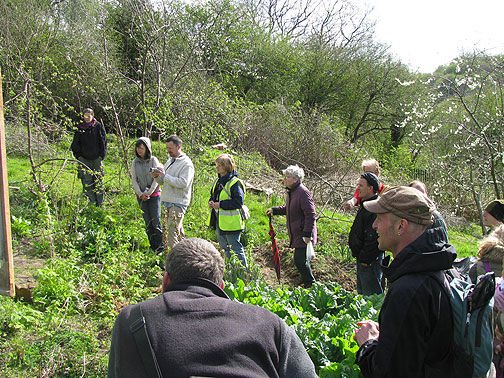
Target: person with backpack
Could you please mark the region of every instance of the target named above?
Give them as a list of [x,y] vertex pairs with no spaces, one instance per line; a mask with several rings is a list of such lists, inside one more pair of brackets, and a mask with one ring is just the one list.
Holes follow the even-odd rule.
[[389,286],[379,316],[378,324],[372,321],[363,321],[354,336],[360,347],[356,356],[356,362],[359,366],[364,377],[412,378],[435,377],[451,377],[452,364],[451,353],[453,346],[453,324],[450,301],[443,288],[429,273],[450,269],[457,254],[455,248],[447,243],[439,242],[439,229],[427,229],[433,224],[432,213],[435,207],[419,191],[411,187],[399,186],[385,191],[379,199],[364,202],[363,206],[369,211],[378,215],[372,226],[378,234],[378,249],[392,252],[393,261],[387,255],[382,266],[383,272],[389,282]]
[[162,234],[161,215],[160,189],[158,184],[151,175],[152,172],[158,169],[161,165],[156,157],[152,155],[151,142],[149,138],[145,137],[141,137],[136,141],[135,148],[136,158],[132,161],[131,169],[132,181],[139,205],[143,213],[143,217],[145,222],[145,228],[149,241],[151,250],[161,253],[164,249]]
[[218,178],[214,181],[210,193],[209,207],[211,210],[207,225],[215,229],[220,247],[224,250],[227,258],[231,258],[231,250],[234,252],[245,268],[248,266],[243,246],[240,241],[240,236],[245,227],[245,221],[240,211],[243,207],[245,195],[245,187],[242,181],[238,178],[238,174],[235,168],[235,162],[232,156],[228,154],[221,154],[215,161]]

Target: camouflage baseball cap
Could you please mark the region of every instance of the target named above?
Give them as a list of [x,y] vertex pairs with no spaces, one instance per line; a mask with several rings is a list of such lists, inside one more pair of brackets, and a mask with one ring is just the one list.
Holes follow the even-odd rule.
[[389,212],[399,217],[418,224],[429,226],[433,224],[432,213],[435,209],[433,203],[424,196],[421,192],[414,188],[403,186],[397,186],[384,191],[378,199],[369,201],[363,202],[363,206],[370,212],[379,214]]

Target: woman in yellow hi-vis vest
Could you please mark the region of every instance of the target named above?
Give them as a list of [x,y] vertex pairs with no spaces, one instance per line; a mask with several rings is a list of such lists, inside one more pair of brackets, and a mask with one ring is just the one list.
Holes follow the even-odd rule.
[[240,236],[245,227],[245,223],[240,211],[243,205],[245,196],[245,189],[242,181],[238,178],[238,174],[235,170],[235,163],[233,157],[228,154],[222,154],[215,160],[218,177],[214,183],[211,190],[211,197],[209,203],[209,208],[212,209],[208,221],[208,225],[216,229],[219,245],[225,252],[227,258],[231,258],[231,249],[237,256],[245,268],[247,266],[247,262],[243,247],[240,241]]

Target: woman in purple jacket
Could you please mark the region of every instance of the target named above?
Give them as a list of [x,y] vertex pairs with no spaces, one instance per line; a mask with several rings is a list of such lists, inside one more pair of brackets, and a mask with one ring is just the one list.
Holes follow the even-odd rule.
[[294,258],[296,266],[301,275],[303,282],[305,288],[311,287],[315,279],[312,273],[310,263],[306,255],[306,249],[307,245],[310,241],[315,245],[317,238],[316,218],[314,201],[311,193],[301,182],[304,177],[304,170],[296,165],[287,167],[283,172],[284,178],[284,183],[287,189],[286,205],[268,209],[265,214],[282,215],[286,215],[287,219],[287,227],[290,240],[290,247],[295,249],[294,254]]

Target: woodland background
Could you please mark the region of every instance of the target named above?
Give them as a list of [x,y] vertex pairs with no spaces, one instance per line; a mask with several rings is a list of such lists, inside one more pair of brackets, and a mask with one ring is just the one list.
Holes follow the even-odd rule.
[[374,41],[374,23],[365,9],[358,9],[350,1],[286,0],[215,0],[189,3],[161,0],[6,0],[0,3],[0,50],[6,125],[9,130],[8,152],[30,156],[35,182],[42,188],[36,173],[50,144],[71,133],[83,107],[92,107],[110,134],[116,135],[121,146],[125,172],[132,153],[126,138],[145,135],[155,140],[173,133],[178,133],[187,144],[193,147],[223,142],[240,151],[257,151],[277,170],[295,162],[304,167],[309,176],[317,178],[321,201],[338,206],[350,190],[362,157],[375,157],[383,165],[385,183],[404,183],[416,177],[426,181],[431,196],[451,214],[481,220],[481,209],[488,200],[503,197],[503,58],[476,51],[457,57],[431,74],[412,73],[406,65],[392,57],[387,47]]

